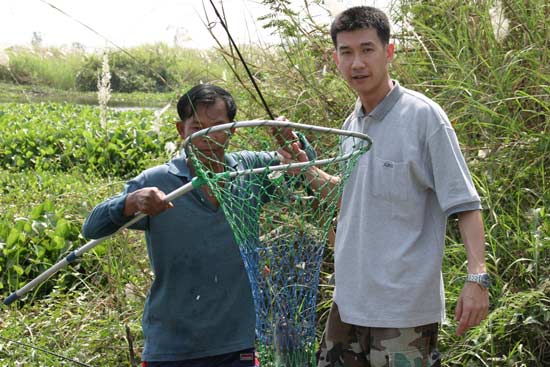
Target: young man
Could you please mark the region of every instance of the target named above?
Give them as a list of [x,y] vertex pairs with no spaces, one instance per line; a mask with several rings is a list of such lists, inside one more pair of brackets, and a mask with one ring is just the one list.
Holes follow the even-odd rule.
[[[139,212],[150,215],[130,228],[145,231],[148,253],[154,277],[145,305],[142,322],[145,344],[142,356],[143,366],[184,367],[225,367],[254,366],[255,314],[249,281],[231,229],[218,202],[206,186],[192,191],[169,203],[164,201],[166,194],[191,181],[195,174],[195,168],[184,152],[181,156],[166,164],[146,170],[126,184],[123,193],[107,200],[94,208],[83,225],[83,235],[88,238],[99,238],[113,233]],[[184,139],[198,130],[232,122],[236,113],[236,104],[228,92],[216,86],[204,84],[193,87],[179,99],[177,110],[181,121],[176,123],[179,136]],[[228,135],[225,131],[208,135],[212,138],[193,138],[193,144],[200,152],[208,169],[218,172],[228,169],[239,169],[278,164],[278,155],[273,152],[248,152],[226,153],[225,148],[228,142]],[[246,184],[256,177],[248,174],[237,181],[249,190],[258,189],[265,183]],[[291,131],[283,131],[282,135],[295,137]],[[238,190],[237,195],[246,194],[246,190]]]
[[[333,306],[330,312],[319,357],[319,366],[381,367],[386,366],[440,366],[440,356],[436,349],[438,324],[444,317],[444,295],[441,269],[447,217],[457,214],[461,235],[467,252],[468,276],[457,304],[455,318],[459,322],[457,331],[459,335],[485,318],[488,311],[488,288],[484,249],[484,236],[480,200],[473,184],[454,131],[446,115],[440,106],[422,94],[406,89],[390,78],[388,68],[394,54],[394,45],[389,43],[390,29],[387,15],[375,8],[362,6],[348,9],[337,16],[331,26],[331,34],[335,48],[334,59],[339,71],[358,97],[354,110],[344,123],[344,129],[366,133],[373,138],[372,149],[362,156],[346,184],[342,199],[335,244],[335,290]],[[327,181],[339,181],[338,177],[331,176],[317,168],[310,168],[308,178],[314,188]],[[300,161],[308,160],[296,145],[294,151]],[[290,154],[283,152],[285,163],[291,159]],[[342,150],[349,151],[351,147],[343,145]]]

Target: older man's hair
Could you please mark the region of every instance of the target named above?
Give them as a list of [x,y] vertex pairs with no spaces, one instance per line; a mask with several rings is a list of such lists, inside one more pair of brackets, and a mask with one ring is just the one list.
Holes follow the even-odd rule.
[[222,100],[226,107],[227,115],[230,121],[233,121],[235,117],[237,109],[235,101],[229,92],[218,86],[210,84],[200,84],[193,87],[180,98],[177,104],[177,111],[180,119],[183,121],[193,116],[198,106],[203,105],[209,106],[215,104],[218,99]]

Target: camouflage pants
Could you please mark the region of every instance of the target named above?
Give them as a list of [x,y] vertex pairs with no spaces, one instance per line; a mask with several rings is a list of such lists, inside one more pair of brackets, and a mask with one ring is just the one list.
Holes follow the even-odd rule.
[[357,326],[344,323],[340,318],[337,305],[333,303],[326,326],[325,333],[318,356],[318,367],[420,367],[441,366],[440,355],[436,348],[438,329],[438,323],[409,328],[378,328]]

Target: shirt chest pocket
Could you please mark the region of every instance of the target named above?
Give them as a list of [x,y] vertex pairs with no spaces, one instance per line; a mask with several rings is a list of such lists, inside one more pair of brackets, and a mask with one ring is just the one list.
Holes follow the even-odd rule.
[[408,195],[410,188],[410,182],[408,166],[408,162],[396,162],[389,160],[385,160],[375,157],[373,158],[372,165],[372,178],[373,188],[372,193],[374,197],[394,202],[397,201],[404,201],[408,200]]

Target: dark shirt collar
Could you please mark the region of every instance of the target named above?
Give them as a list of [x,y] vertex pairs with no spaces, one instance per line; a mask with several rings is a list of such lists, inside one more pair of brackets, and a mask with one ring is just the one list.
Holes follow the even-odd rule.
[[[395,104],[399,99],[403,93],[403,91],[399,84],[397,80],[392,80],[394,86],[390,91],[367,116],[377,120],[383,120],[387,113],[392,109]],[[366,117],[362,104],[359,97],[356,102],[355,109],[356,116],[360,119]]]

